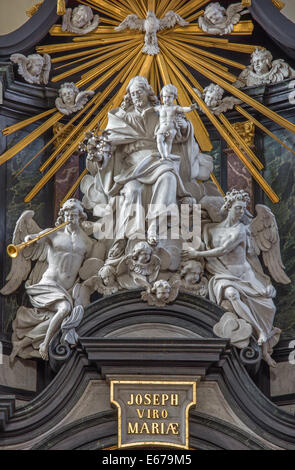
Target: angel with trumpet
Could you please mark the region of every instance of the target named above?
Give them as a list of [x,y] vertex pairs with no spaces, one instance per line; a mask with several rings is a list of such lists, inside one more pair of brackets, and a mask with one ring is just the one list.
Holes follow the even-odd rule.
[[[21,250],[13,257],[11,269],[8,275],[6,284],[0,292],[4,295],[8,295],[16,291],[24,280],[25,288],[31,304],[33,308],[22,306],[18,309],[13,325],[13,333],[12,337],[13,349],[9,360],[13,362],[16,356],[23,358],[36,357],[48,360],[49,345],[55,335],[61,328],[64,321],[71,315],[76,319],[83,316],[84,308],[90,301],[91,290],[83,281],[96,274],[103,264],[104,249],[100,243],[88,236],[90,225],[86,221],[87,217],[81,202],[76,199],[69,199],[63,205],[59,212],[55,229],[47,229],[42,231],[33,218],[34,211],[25,211],[17,221],[13,237],[13,243],[26,242],[20,244]],[[32,270],[32,261],[34,265]]]

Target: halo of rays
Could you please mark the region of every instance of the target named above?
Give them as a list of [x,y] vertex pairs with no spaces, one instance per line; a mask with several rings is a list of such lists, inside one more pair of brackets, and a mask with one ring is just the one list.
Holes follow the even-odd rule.
[[[263,167],[258,158],[239,136],[233,127],[224,115],[215,116],[192,88],[204,91],[201,85],[190,71],[190,67],[207,79],[219,85],[227,91],[289,131],[295,132],[295,125],[269,109],[232,85],[238,78],[229,69],[243,70],[245,65],[219,55],[218,50],[251,54],[258,46],[234,42],[230,39],[211,36],[200,29],[196,21],[205,11],[201,9],[212,0],[163,0],[159,2],[155,0],[77,0],[77,3],[89,6],[100,15],[100,23],[97,29],[83,36],[61,31],[61,25],[54,25],[49,32],[52,37],[65,37],[67,41],[56,44],[37,46],[37,52],[50,54],[53,67],[52,82],[58,84],[77,76],[76,86],[97,92],[83,109],[74,115],[65,125],[30,161],[18,174],[58,138],[61,134],[74,125],[72,129],[51,154],[47,160],[39,169],[44,175],[25,198],[25,202],[29,202],[68,160],[84,138],[86,132],[93,129],[99,122],[101,130],[107,125],[107,111],[120,105],[129,81],[134,76],[141,75],[147,78],[158,95],[163,85],[173,83],[178,89],[178,105],[187,106],[194,100],[220,134],[265,192],[272,202],[278,202],[279,198],[259,172]],[[144,43],[144,33],[130,30],[118,31],[114,29],[130,14],[137,14],[139,18],[145,18],[149,10],[153,10],[158,18],[163,17],[169,10],[173,10],[189,22],[189,26],[179,26],[158,32],[158,41],[161,53],[153,56],[143,54],[141,50]],[[41,119],[47,118],[40,126],[0,156],[0,165],[7,161],[65,117],[55,107],[45,112],[2,130],[3,135],[9,135]],[[197,111],[193,111],[190,116],[201,151],[210,152],[212,148],[209,134]],[[251,35],[253,30],[253,21],[240,21],[229,36]],[[235,106],[236,111],[257,125],[257,121],[240,106]],[[81,179],[81,174],[66,195],[61,204],[75,192]],[[285,146],[277,137],[260,124],[260,128]],[[222,194],[221,187],[212,173],[211,177]]]

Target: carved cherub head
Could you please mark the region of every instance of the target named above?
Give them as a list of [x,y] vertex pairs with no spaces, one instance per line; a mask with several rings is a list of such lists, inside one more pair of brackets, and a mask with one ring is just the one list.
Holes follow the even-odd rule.
[[44,56],[37,54],[32,54],[27,57],[22,54],[17,53],[10,56],[10,60],[13,62],[18,64],[18,72],[28,83],[37,84],[47,84],[49,80],[49,76],[51,65],[50,57],[48,54],[44,54]]
[[116,283],[116,275],[114,267],[113,267],[110,265],[105,265],[107,266],[103,266],[99,271],[98,274],[102,280],[104,286],[109,287],[114,286]]
[[180,275],[182,282],[189,285],[193,284],[197,284],[200,280],[204,270],[202,262],[193,260],[189,260],[191,261],[184,262],[181,264],[180,269]]
[[68,8],[66,11],[65,15],[63,15],[63,19],[62,30],[79,34],[86,34],[96,29],[99,23],[99,15],[94,15],[92,9],[88,6],[84,5],[80,5],[72,9]]
[[61,86],[59,90],[59,96],[62,100],[65,105],[70,106],[74,106],[76,97],[79,92],[78,86],[77,88],[74,83],[68,82],[64,82]]
[[266,73],[271,69],[273,57],[272,55],[267,49],[263,48],[264,49],[257,49],[252,53],[251,58],[251,63],[253,67],[254,72],[259,75],[262,75]]
[[89,25],[93,19],[94,16],[92,10],[89,6],[82,5],[78,5],[80,6],[75,7],[72,12],[72,17],[71,19],[72,25],[78,28],[82,28]]
[[203,98],[205,103],[209,108],[213,108],[219,105],[222,99],[224,92],[224,91],[219,85],[212,83],[205,88],[204,89],[203,94]]
[[155,282],[151,291],[159,301],[166,303],[169,299],[171,291],[171,287],[168,281],[162,280],[160,280]]
[[146,264],[150,262],[152,255],[152,247],[146,242],[138,242],[133,249],[132,254],[132,258],[133,260],[138,262],[141,264]]
[[213,25],[217,25],[223,23],[226,16],[226,9],[216,2],[212,3],[210,3],[205,9],[204,13],[204,17]]
[[82,203],[78,200],[74,198],[70,198],[63,205],[59,211],[57,220],[55,225],[57,226],[64,222],[69,222],[73,225],[80,225],[82,222],[87,220],[87,215],[84,210]]

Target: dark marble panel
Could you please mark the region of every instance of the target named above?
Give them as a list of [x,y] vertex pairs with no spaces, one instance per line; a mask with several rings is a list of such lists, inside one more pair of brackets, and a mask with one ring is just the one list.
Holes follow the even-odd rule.
[[[17,177],[19,171],[45,144],[47,139],[45,134],[28,146],[7,162],[5,166],[1,167],[0,172],[6,172],[6,197],[5,226],[5,246],[11,242],[15,224],[23,211],[29,209],[34,210],[36,221],[42,229],[52,225],[53,220],[52,201],[52,183],[50,183],[29,203],[24,203],[24,198],[41,177],[42,175],[38,170],[41,163],[46,160],[47,154],[43,153],[36,159]],[[11,328],[11,322],[14,318],[17,307],[25,301],[24,291],[20,288],[17,293],[4,299],[4,308],[5,316],[3,326],[4,333],[8,332]],[[10,148],[23,138],[36,127],[30,126],[7,137],[7,148]],[[7,255],[4,259],[4,276],[9,272],[11,262]],[[7,119],[6,124],[8,127],[16,122],[11,119]]]
[[[288,275],[293,282],[289,285],[282,285],[274,283],[277,290],[277,297],[275,301],[277,309],[275,324],[282,329],[284,336],[295,336],[295,231],[295,159],[294,155],[276,142],[271,138],[265,135],[264,140],[264,153],[266,169],[264,175],[267,181],[280,197],[280,202],[277,204],[272,204],[265,196],[265,204],[269,206],[275,215],[278,224],[280,236],[282,258]],[[295,135],[285,130],[273,131],[280,139],[295,150]]]

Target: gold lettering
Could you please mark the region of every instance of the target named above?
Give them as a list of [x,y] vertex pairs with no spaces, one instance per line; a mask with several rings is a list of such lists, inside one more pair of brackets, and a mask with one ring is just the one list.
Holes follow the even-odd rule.
[[141,394],[137,394],[135,398],[135,402],[137,405],[141,405],[142,403],[142,396]]
[[171,394],[171,406],[178,406],[179,402],[178,397],[179,399],[179,395],[177,394]]
[[159,434],[159,424],[157,423],[152,423],[152,434]]
[[172,434],[177,435],[179,434],[179,432],[178,428],[179,424],[177,423],[170,423],[168,426],[166,433],[167,434],[169,434],[170,428],[172,432]]
[[164,409],[163,411],[162,409],[161,416],[164,420],[165,419],[168,417],[168,413],[166,409]]
[[160,394],[154,394],[153,397],[153,405],[160,405]]
[[138,416],[140,419],[143,419],[144,415],[144,411],[146,411],[144,409],[140,410],[141,409],[136,409]]
[[134,423],[134,427],[132,427],[132,423],[130,422],[128,422],[128,434],[138,434],[138,422]]
[[168,394],[167,394],[162,394],[162,405],[164,406],[166,402],[167,400],[168,402],[169,396]]
[[144,405],[150,405],[151,403],[151,394],[148,393],[144,395],[145,400],[144,401]]
[[134,402],[134,398],[133,394],[130,394],[130,399],[127,403],[127,405],[132,405]]
[[150,434],[150,431],[149,431],[147,423],[143,423],[142,428],[141,426],[140,434],[143,434],[145,431],[145,433]]
[[153,412],[153,419],[159,419],[159,411],[156,409],[154,409]]

